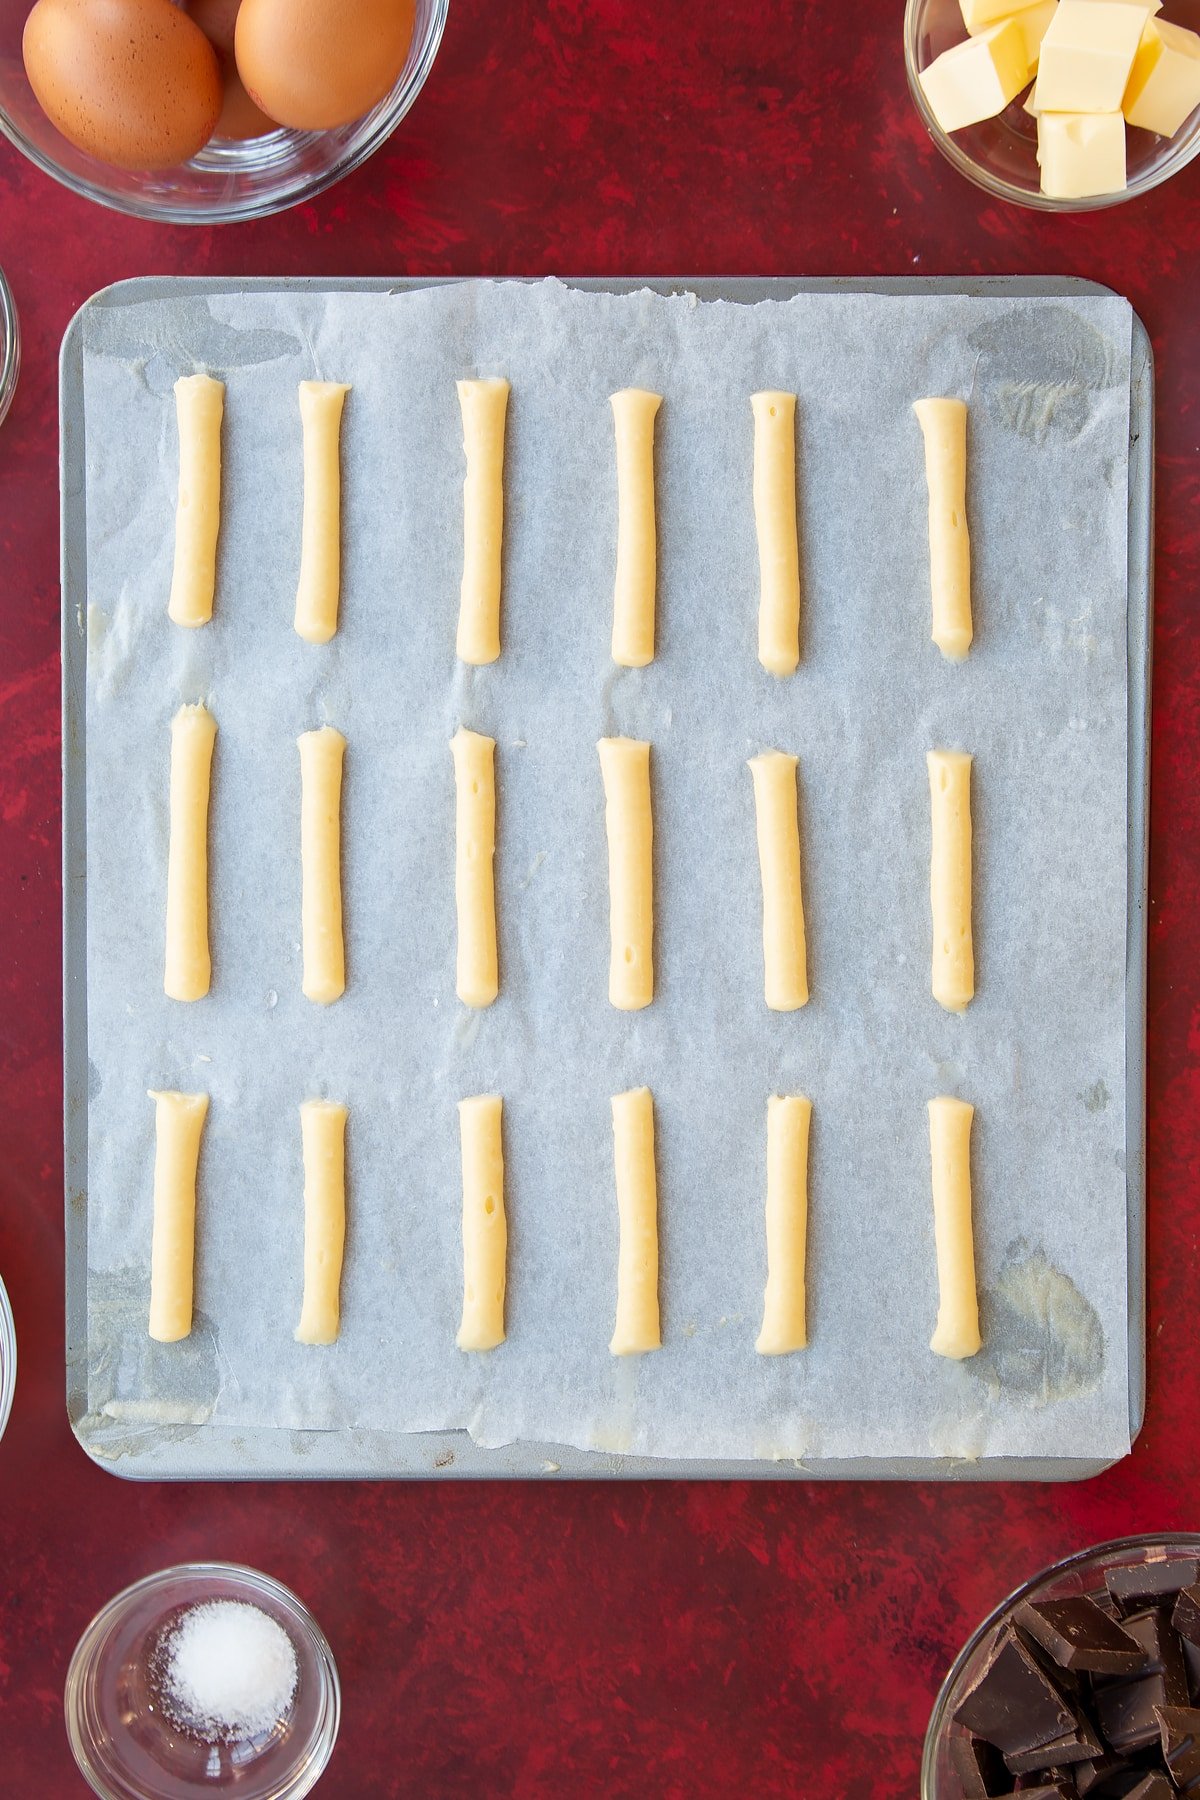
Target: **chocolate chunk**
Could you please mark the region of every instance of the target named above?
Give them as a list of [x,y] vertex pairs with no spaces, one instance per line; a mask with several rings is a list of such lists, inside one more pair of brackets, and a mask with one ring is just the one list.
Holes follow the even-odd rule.
[[[954,1713],[955,1720],[1008,1755],[1071,1736],[1077,1728],[1077,1716],[1047,1674],[1012,1630],[1001,1632],[982,1671]],[[1154,1696],[1159,1703],[1169,1703],[1165,1691]]]
[[1126,1791],[1125,1800],[1175,1800],[1175,1792],[1171,1783],[1166,1776],[1157,1771],[1151,1770],[1136,1785]]
[[1190,1694],[1193,1701],[1200,1701],[1200,1646],[1194,1645],[1185,1636],[1181,1641],[1184,1660],[1190,1686]]
[[1180,1591],[1194,1586],[1200,1577],[1200,1565],[1195,1558],[1168,1559],[1151,1560],[1132,1567],[1108,1569],[1105,1576],[1107,1590],[1121,1615],[1136,1612],[1156,1603],[1173,1599]]
[[1077,1800],[1077,1790],[1070,1777],[1064,1775],[1053,1779],[1035,1781],[1030,1777],[1018,1777],[1018,1784],[1011,1792],[1012,1796],[1025,1795],[1039,1796],[1043,1800]]
[[1024,1773],[1068,1766],[1103,1755],[1104,1746],[1085,1718],[1081,1716],[1074,1731],[1045,1745],[1006,1755],[1004,1761],[1012,1773]]
[[1095,1698],[1096,1717],[1101,1731],[1110,1746],[1121,1755],[1148,1747],[1160,1737],[1154,1708],[1165,1704],[1163,1677],[1155,1673],[1130,1682],[1117,1683],[1097,1691]]
[[1017,1626],[1040,1646],[1058,1666],[1066,1670],[1108,1674],[1136,1674],[1145,1658],[1142,1646],[1132,1638],[1089,1597],[1083,1595],[1023,1604],[1014,1615]]
[[1126,1770],[1125,1760],[1107,1749],[1103,1755],[1092,1760],[1075,1765],[1073,1769],[1077,1793],[1081,1800],[1094,1794],[1102,1794],[1106,1791],[1103,1786],[1109,1778]]
[[1200,1585],[1194,1585],[1180,1592],[1176,1599],[1172,1613],[1172,1624],[1182,1637],[1194,1645],[1200,1646]]
[[1191,1707],[1155,1706],[1154,1711],[1159,1728],[1163,1759],[1175,1785],[1181,1788],[1200,1778],[1200,1710]]
[[1010,1784],[1009,1776],[999,1751],[985,1740],[978,1737],[952,1735],[948,1742],[950,1761],[960,1781],[964,1800],[989,1800],[1008,1791]]
[[1161,1676],[1164,1686],[1164,1699],[1162,1704],[1187,1707],[1190,1695],[1186,1665],[1183,1658],[1182,1641],[1172,1627],[1165,1609],[1155,1608],[1142,1613],[1127,1616],[1123,1622],[1124,1631],[1143,1647],[1146,1656],[1145,1673]]

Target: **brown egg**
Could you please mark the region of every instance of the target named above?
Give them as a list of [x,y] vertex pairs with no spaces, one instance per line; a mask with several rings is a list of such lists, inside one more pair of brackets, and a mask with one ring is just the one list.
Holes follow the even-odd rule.
[[40,105],[64,136],[78,148],[109,164],[136,169],[167,168],[185,161],[203,146],[211,135],[222,107],[222,85],[215,52],[199,28],[167,0],[37,0],[25,24],[23,40],[24,67]]
[[217,138],[242,141],[262,136],[277,128],[277,122],[267,117],[250,98],[237,72],[234,56],[234,39],[236,20],[241,0],[187,0],[187,11],[216,50],[223,83],[223,104],[213,135]]
[[224,98],[221,112],[213,133],[213,138],[242,141],[260,137],[278,129],[277,122],[267,117],[256,105],[247,93],[231,57],[223,69]]
[[234,34],[240,0],[188,0],[187,9],[190,15],[219,53],[232,57],[234,50]]
[[354,121],[388,93],[403,68],[413,31],[414,0],[243,0],[237,15],[235,46],[238,69],[249,95],[267,115],[286,125],[303,129],[325,129]]

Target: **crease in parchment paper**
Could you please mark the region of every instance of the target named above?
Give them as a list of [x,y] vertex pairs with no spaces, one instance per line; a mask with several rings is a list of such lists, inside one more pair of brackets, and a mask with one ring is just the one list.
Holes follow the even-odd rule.
[[[1126,870],[1126,486],[1131,312],[1121,300],[818,295],[756,305],[577,293],[549,283],[461,285],[405,295],[253,294],[146,302],[87,315],[84,340],[90,645],[87,701],[90,1409],[127,1433],[173,1416],[176,1429],[419,1431],[463,1427],[483,1445],[525,1440],[672,1457],[1118,1456],[1128,1447],[1124,1013]],[[210,835],[214,991],[193,1007],[164,999],[161,957],[170,719],[181,702],[205,698],[218,719]],[[607,1005],[607,864],[597,738],[615,731],[651,739],[656,836],[656,1002],[635,1016]],[[463,471],[456,377],[509,377],[502,660],[485,670],[455,664]],[[758,667],[750,393],[772,385],[797,392],[804,657],[782,683]],[[659,655],[645,671],[615,672],[609,656],[616,503],[609,393],[628,384],[658,390]],[[344,849],[348,990],[329,1010],[300,995],[297,733],[328,720],[346,733]],[[152,1348],[145,1337],[153,1152],[152,1086],[211,1093],[201,1164],[194,1340]],[[800,1014],[765,1010],[750,756],[766,746],[799,754],[813,999]],[[452,732],[462,723],[497,737],[500,999],[470,1015],[454,997]],[[609,1098],[644,1081],[656,1097],[664,1349],[637,1361],[610,1358],[617,1244]],[[978,996],[962,1018],[943,1014],[929,995],[927,752],[933,746],[974,752]],[[951,668],[930,644],[925,475],[913,400],[940,393],[970,395],[970,496],[977,634],[968,662]],[[974,1181],[985,1350],[974,1368],[930,1355],[937,1300],[925,1101],[942,1090],[975,1102]],[[197,633],[167,622],[177,469],[171,380],[202,366],[228,381],[215,618]],[[509,1224],[508,1342],[486,1358],[455,1350],[461,1291],[458,1097],[502,1092]],[[765,1101],[773,1091],[812,1097],[808,1350],[786,1359],[755,1356],[764,1280]],[[344,564],[339,635],[315,649],[292,632],[302,486],[296,383],[317,373],[352,383],[343,422]],[[340,1342],[320,1351],[294,1344],[303,1264],[299,1101],[317,1094],[349,1103],[349,1230]]]

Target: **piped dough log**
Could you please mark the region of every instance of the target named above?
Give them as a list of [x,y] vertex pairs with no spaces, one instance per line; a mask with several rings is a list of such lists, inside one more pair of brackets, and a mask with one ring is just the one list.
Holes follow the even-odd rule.
[[932,602],[932,640],[949,661],[965,659],[972,641],[970,545],[966,506],[966,455],[967,405],[958,399],[930,398],[915,402],[914,409],[923,431],[929,503],[929,544]]
[[616,1319],[609,1350],[615,1357],[646,1352],[661,1348],[658,1278],[659,1257],[653,1102],[649,1089],[641,1088],[612,1097],[615,1178],[620,1230]]
[[295,631],[305,640],[318,645],[329,641],[337,630],[340,593],[341,524],[340,428],[345,398],[350,385],[331,382],[305,381],[299,384],[299,403],[303,433],[303,505],[301,563],[294,622]]
[[755,1347],[760,1355],[783,1355],[807,1347],[805,1278],[808,1201],[808,1153],[812,1103],[804,1096],[772,1097],[768,1100],[766,1232],[768,1270],[762,1325]]
[[937,1354],[957,1360],[973,1356],[981,1347],[975,1271],[969,1149],[974,1107],[957,1099],[941,1096],[928,1102],[939,1304],[936,1327],[929,1347]]
[[302,734],[298,740],[302,780],[301,825],[303,994],[315,1003],[328,1004],[339,998],[346,989],[341,880],[341,790],[346,739],[334,728],[327,726]]
[[598,744],[606,804],[610,902],[610,953],[609,998],[614,1008],[636,1011],[651,1004],[654,992],[653,939],[653,831],[650,785],[650,743],[626,738],[604,738]]
[[764,988],[766,1004],[771,1010],[788,1011],[803,1007],[808,1001],[806,938],[802,893],[798,816],[797,757],[773,749],[750,759],[756,810],[757,838],[763,901]]
[[470,1097],[459,1102],[463,1199],[462,1217],[464,1293],[462,1316],[456,1340],[460,1350],[489,1351],[504,1342],[507,1237],[502,1140],[502,1099],[497,1095]]
[[464,561],[456,648],[459,660],[472,665],[487,665],[497,660],[501,652],[500,633],[501,573],[504,501],[503,492],[504,434],[510,384],[503,378],[459,380],[457,386],[463,425],[466,472],[464,487]]
[[612,660],[623,667],[643,667],[652,661],[655,653],[656,535],[654,468],[654,422],[663,397],[645,390],[624,389],[611,396],[615,427],[618,492],[618,535],[612,642]]
[[190,1003],[207,995],[212,980],[208,925],[208,825],[212,761],[217,727],[215,720],[203,705],[185,705],[175,715],[171,728],[170,813],[166,908],[164,992],[173,999]]
[[216,554],[220,519],[221,469],[221,434],[225,388],[223,382],[202,374],[181,378],[174,384],[179,444],[179,466],[173,575],[168,609],[170,620],[183,627],[197,627],[211,620],[215,589]]
[[498,995],[498,962],[494,867],[496,819],[496,796],[494,762],[495,740],[461,727],[451,742],[456,784],[456,842],[455,887],[458,934],[456,992],[465,1005],[480,1008],[488,1007]]
[[971,754],[933,750],[926,754],[931,796],[932,993],[945,1010],[963,1011],[974,996],[974,965],[972,923],[972,881]]
[[192,1328],[197,1170],[202,1132],[209,1106],[208,1094],[150,1091],[156,1110],[156,1142],[154,1178],[149,1336],[166,1344],[188,1337]]
[[795,394],[766,390],[753,395],[751,401],[754,424],[753,496],[760,566],[760,598],[758,628],[759,661],[767,671],[780,677],[794,673],[799,661],[800,586],[796,487]]
[[322,1100],[309,1100],[300,1105],[304,1180],[304,1279],[301,1317],[295,1332],[296,1341],[310,1345],[325,1345],[336,1341],[340,1326],[340,1288],[346,1224],[344,1139],[348,1110],[347,1106]]

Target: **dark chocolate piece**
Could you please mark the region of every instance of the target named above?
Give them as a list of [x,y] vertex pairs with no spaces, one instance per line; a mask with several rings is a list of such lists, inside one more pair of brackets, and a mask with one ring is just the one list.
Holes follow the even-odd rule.
[[1177,1596],[1172,1613],[1172,1624],[1184,1639],[1196,1646],[1200,1646],[1200,1585],[1194,1585],[1181,1591]]
[[1125,1568],[1111,1568],[1104,1574],[1107,1591],[1121,1614],[1133,1613],[1160,1602],[1171,1600],[1181,1591],[1195,1585],[1200,1576],[1200,1565],[1195,1558],[1168,1559],[1164,1558]]
[[[1077,1716],[1047,1674],[1012,1630],[1006,1630],[999,1636],[980,1675],[955,1711],[955,1720],[1008,1755],[1071,1736],[1077,1728]],[[1168,1703],[1165,1691],[1154,1696],[1161,1703]]]
[[1190,1696],[1193,1701],[1200,1701],[1200,1646],[1194,1645],[1185,1636],[1181,1640],[1182,1651],[1190,1685]]
[[1200,1778],[1200,1710],[1194,1708],[1170,1706],[1154,1708],[1159,1728],[1163,1760],[1176,1787],[1182,1788]]
[[950,1761],[960,1781],[964,1800],[989,1800],[1009,1790],[1010,1779],[1000,1752],[991,1744],[979,1737],[951,1735],[948,1742]]
[[1152,1769],[1133,1787],[1127,1790],[1125,1800],[1175,1800],[1175,1792],[1171,1783],[1166,1776]]
[[1077,1791],[1073,1782],[1067,1777],[1023,1785],[1027,1778],[1018,1777],[1019,1785],[1012,1790],[1008,1800],[1014,1800],[1018,1796],[1030,1795],[1039,1796],[1044,1800],[1077,1800]]
[[1073,1771],[1078,1796],[1084,1800],[1095,1792],[1104,1793],[1103,1784],[1111,1777],[1126,1769],[1126,1762],[1114,1752],[1107,1750],[1100,1757],[1075,1765]]
[[1103,1755],[1104,1745],[1084,1717],[1080,1716],[1076,1728],[1070,1733],[1043,1746],[1034,1747],[1029,1750],[1006,1755],[1005,1762],[1009,1770],[1015,1774],[1047,1770],[1057,1767],[1065,1767]]
[[1015,1614],[1016,1625],[1042,1648],[1058,1666],[1066,1670],[1116,1675],[1137,1673],[1144,1659],[1144,1648],[1132,1638],[1087,1595],[1024,1603]]
[[1165,1704],[1163,1680],[1161,1674],[1154,1673],[1131,1682],[1117,1683],[1097,1691],[1095,1698],[1096,1717],[1101,1731],[1112,1749],[1123,1755],[1142,1749],[1158,1741],[1159,1732],[1154,1708]]
[[1142,1646],[1146,1656],[1145,1673],[1161,1676],[1164,1686],[1164,1699],[1162,1704],[1187,1707],[1190,1695],[1186,1665],[1183,1658],[1182,1641],[1172,1627],[1165,1609],[1155,1608],[1142,1613],[1127,1616],[1122,1625],[1127,1634]]

